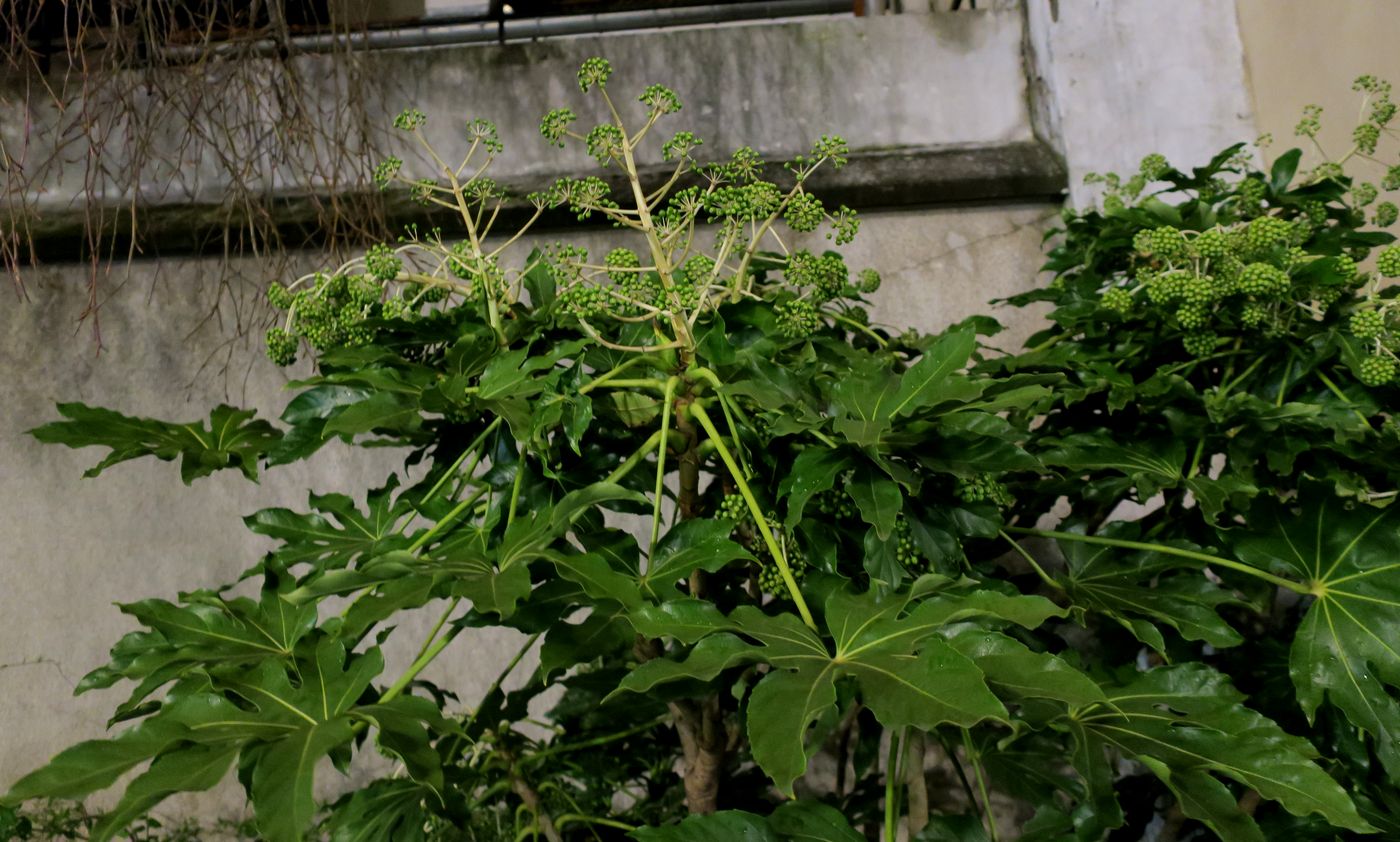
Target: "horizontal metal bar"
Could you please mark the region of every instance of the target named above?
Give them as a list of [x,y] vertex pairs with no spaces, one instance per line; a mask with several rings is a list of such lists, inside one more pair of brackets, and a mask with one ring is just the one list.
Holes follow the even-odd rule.
[[212,55],[258,56],[279,54],[288,49],[294,53],[317,53],[348,49],[370,50],[419,48],[533,40],[574,35],[849,13],[854,9],[852,0],[764,0],[764,1],[667,8],[621,12],[464,23],[429,24],[352,32],[294,36],[284,45],[272,38],[255,41],[167,47],[161,54],[172,62],[197,60]]

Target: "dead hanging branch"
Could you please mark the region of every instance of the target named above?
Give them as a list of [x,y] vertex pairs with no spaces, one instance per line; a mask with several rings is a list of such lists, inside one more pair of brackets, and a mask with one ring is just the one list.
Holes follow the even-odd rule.
[[[244,334],[263,317],[254,303],[267,279],[282,276],[290,253],[313,243],[334,251],[388,236],[382,199],[369,187],[385,130],[368,112],[383,92],[352,38],[337,38],[333,50],[313,56],[296,54],[292,37],[312,32],[349,33],[366,26],[324,0],[265,0],[249,3],[197,0],[16,0],[0,4],[0,262],[23,298],[23,270],[45,259],[36,244],[52,239],[61,221],[79,214],[81,234],[65,244],[61,260],[86,260],[92,268],[78,316],[101,346],[99,313],[113,265],[152,254],[149,221],[157,207],[188,206],[200,230],[218,232],[189,250],[222,255],[210,321]],[[280,224],[274,206],[296,191],[311,214],[295,228]],[[238,257],[256,257],[262,271],[251,275],[234,270]]]

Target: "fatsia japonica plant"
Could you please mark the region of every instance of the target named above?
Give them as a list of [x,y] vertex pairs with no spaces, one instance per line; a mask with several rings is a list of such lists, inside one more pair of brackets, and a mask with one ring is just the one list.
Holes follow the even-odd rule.
[[[78,690],[128,686],[108,739],[80,743],[14,784],[0,806],[121,789],[91,837],[110,840],[169,796],[237,777],[265,840],[824,840],[1139,839],[1149,826],[1238,840],[1348,836],[1389,828],[1395,728],[1397,598],[1389,558],[1399,538],[1385,501],[1383,394],[1334,377],[1365,340],[1312,324],[1354,305],[1338,254],[1380,242],[1356,228],[1335,173],[1293,189],[1270,180],[1247,211],[1223,211],[1244,188],[1216,183],[1230,156],[1191,178],[1162,166],[1152,176],[1216,198],[1173,210],[1163,202],[1072,218],[1051,290],[1057,325],[1020,356],[978,345],[996,326],[982,317],[930,336],[871,326],[861,306],[880,276],[801,246],[824,233],[839,247],[857,233],[857,216],[808,192],[812,173],[846,163],[846,144],[830,136],[777,172],[746,148],[707,164],[694,134],[655,135],[680,100],[660,85],[641,92],[639,124],[609,91],[610,65],[591,58],[577,76],[602,122],[584,133],[573,110],[550,111],[540,129],[548,143],[578,143],[621,180],[565,179],[526,200],[535,215],[506,237],[493,227],[510,200],[487,173],[502,148],[489,123],[470,122],[466,159],[449,163],[425,141],[418,111],[398,117],[430,171],[391,158],[376,173],[383,186],[456,211],[464,237],[416,233],[269,293],[286,318],[266,338],[273,361],[290,365],[306,344],[316,360],[276,425],[224,406],[203,423],[170,424],[67,403],[39,440],[112,449],[91,474],[143,454],[180,462],[185,482],[228,468],[252,477],[336,443],[405,451],[404,467],[376,489],[310,495],[306,511],[262,509],[245,522],[277,545],[234,584],[122,606],[140,624]],[[1303,320],[1276,295],[1270,342],[1297,331],[1298,359],[1277,399],[1266,392],[1278,352],[1246,357],[1226,304],[1204,307],[1218,337],[1181,348],[1179,317],[1136,307],[1125,271],[1203,271],[1205,257],[1185,263],[1198,211],[1238,251],[1258,218],[1313,220],[1301,257],[1270,239],[1248,255],[1293,282],[1347,289]],[[470,639],[495,626],[523,631],[526,643],[481,699],[465,699],[423,677],[430,663],[471,657]],[[613,223],[617,244],[599,257],[568,243],[525,250],[529,225],[552,207]],[[316,801],[315,777],[325,762],[380,775],[327,804]],[[417,610],[435,618],[408,663],[388,665],[381,648]],[[1233,360],[1227,396],[1247,395],[1248,429],[1234,435],[1207,394]],[[1230,445],[1266,447],[1302,439],[1291,460],[1241,475]],[[1162,214],[1174,213],[1181,254],[1157,254]],[[1294,692],[1272,652],[1295,634]],[[1129,307],[1100,307],[1107,284],[1126,287]],[[658,156],[672,168],[658,183],[642,176]],[[1063,556],[1017,536],[1059,537]],[[1167,502],[1126,518],[1121,503]]]

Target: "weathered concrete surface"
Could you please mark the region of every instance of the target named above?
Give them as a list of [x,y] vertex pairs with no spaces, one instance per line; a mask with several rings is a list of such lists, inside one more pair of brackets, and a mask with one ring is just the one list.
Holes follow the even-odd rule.
[[[1259,132],[1271,134],[1275,141],[1264,153],[1271,158],[1297,145],[1304,150],[1303,166],[1321,164],[1323,156],[1305,139],[1293,135],[1304,105],[1315,104],[1323,107],[1318,143],[1330,158],[1340,158],[1352,147],[1351,134],[1358,121],[1362,95],[1350,89],[1356,77],[1369,73],[1400,86],[1400,59],[1396,47],[1400,40],[1400,9],[1363,0],[1330,0],[1326,3],[1310,3],[1305,0],[1237,0],[1236,4],[1247,69],[1250,96]],[[1356,159],[1348,167],[1363,179],[1378,183],[1385,170],[1380,165]],[[1396,149],[1393,137],[1382,141],[1382,149]],[[1394,191],[1386,197],[1395,202],[1400,191]],[[1384,159],[1393,164],[1397,158],[1393,152]]]
[[[208,261],[140,261],[127,273],[117,272],[102,312],[103,354],[95,357],[89,334],[75,324],[87,276],[86,266],[51,267],[26,273],[29,301],[0,304],[0,499],[6,502],[0,521],[0,650],[7,666],[0,670],[0,789],[71,742],[97,736],[123,689],[72,697],[72,690],[81,675],[104,662],[108,647],[133,626],[112,604],[151,596],[174,597],[176,591],[230,581],[270,545],[245,530],[239,518],[267,505],[304,509],[307,489],[360,494],[397,467],[392,453],[331,446],[308,464],[273,469],[255,486],[228,471],[183,487],[174,464],[143,460],[119,465],[96,479],[82,480],[81,473],[100,458],[100,450],[76,451],[38,444],[23,432],[55,418],[54,402],[75,400],[163,419],[195,419],[220,400],[260,409],[263,417],[275,417],[288,397],[281,391],[288,375],[265,361],[256,340],[229,342],[229,323],[202,322],[218,292]],[[886,278],[872,313],[878,322],[935,329],[984,309],[985,300],[1027,289],[1040,261],[1040,236],[1054,206],[1028,205],[910,213],[870,213],[854,243],[844,249],[853,268],[876,267]],[[475,632],[460,639],[424,676],[458,692],[471,705],[520,643],[517,634]],[[207,816],[231,813],[243,802],[235,786],[184,799],[167,808]],[[408,660],[431,618],[425,615],[403,624],[389,644],[390,672]],[[244,322],[257,323],[245,290],[236,288],[223,299],[227,318],[240,306]],[[228,374],[199,378],[200,365],[219,352],[227,354]],[[595,229],[573,239],[597,251],[616,234]],[[344,784],[331,771],[324,776],[326,793]],[[1022,337],[1031,327],[1022,319],[1011,332]],[[809,245],[817,249],[828,244],[818,236]]]
[[1158,151],[1179,167],[1199,165],[1227,146],[1257,137],[1243,71],[1244,59],[1233,4],[1209,0],[1178,0],[1169,4],[1144,0],[1079,0],[1052,2],[1031,1],[1027,7],[1034,70],[1041,83],[1035,87],[1054,101],[1040,119],[1054,130],[1068,169],[1072,203],[1077,207],[1089,203],[1097,192],[1082,183],[1088,172],[1133,173],[1144,155]]
[[[714,161],[747,144],[771,161],[807,152],[821,134],[843,134],[857,153],[848,169],[820,177],[835,198],[859,208],[992,199],[1042,199],[1064,188],[1064,171],[1033,131],[1022,53],[1024,25],[1019,9],[938,14],[803,18],[786,21],[618,33],[532,42],[372,52],[348,63],[310,54],[292,60],[306,88],[296,98],[324,125],[348,124],[343,98],[354,95],[367,120],[385,126],[404,107],[416,107],[430,115],[423,134],[444,159],[456,165],[470,145],[465,123],[478,117],[496,121],[506,148],[489,173],[521,194],[544,187],[557,176],[591,174],[598,166],[578,143],[557,150],[538,136],[539,119],[550,109],[566,105],[578,112],[580,134],[607,118],[608,108],[597,96],[581,94],[575,81],[578,65],[590,55],[610,56],[617,70],[607,86],[618,108],[635,128],[643,116],[637,96],[645,85],[660,82],[675,88],[686,107],[659,123],[638,160],[670,173],[661,161],[661,143],[677,130],[691,130],[706,141],[697,157]],[[239,229],[241,217],[220,206],[230,185],[229,163],[260,150],[238,174],[239,189],[284,199],[271,203],[275,221],[289,230],[317,217],[307,196],[367,181],[368,172],[349,167],[354,158],[324,146],[347,138],[307,138],[286,132],[309,117],[282,115],[272,99],[230,76],[228,67],[214,63],[206,69],[168,70],[192,76],[183,86],[228,91],[217,109],[195,101],[161,123],[137,185],[111,148],[102,192],[113,231],[128,230],[128,198],[145,209],[140,229],[145,246],[184,251],[220,228]],[[43,213],[32,229],[46,255],[70,253],[80,245],[85,226],[79,197],[92,174],[77,166],[59,169],[34,199]],[[6,147],[39,156],[62,121],[50,108],[20,114],[20,99],[0,116],[0,136]],[[405,175],[435,177],[441,174],[414,142],[400,135],[384,148],[406,159]],[[206,126],[192,143],[185,113],[201,123],[236,117],[244,126],[232,133]],[[421,215],[412,205],[390,207],[395,220]],[[313,161],[333,162],[312,182],[304,176]],[[270,80],[286,75],[268,60],[262,60]],[[79,137],[66,152],[77,161],[84,154]],[[148,103],[152,116],[169,106]]]

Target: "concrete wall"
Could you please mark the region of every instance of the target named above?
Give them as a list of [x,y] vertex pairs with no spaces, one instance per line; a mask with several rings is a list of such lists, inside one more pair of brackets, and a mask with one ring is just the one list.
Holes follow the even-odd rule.
[[[1305,139],[1293,135],[1304,105],[1315,104],[1323,107],[1322,128],[1317,140],[1328,157],[1338,158],[1351,148],[1351,133],[1357,124],[1362,95],[1350,89],[1355,78],[1364,74],[1376,75],[1400,87],[1400,7],[1364,0],[1330,0],[1324,4],[1304,0],[1237,0],[1239,27],[1242,36],[1250,97],[1259,133],[1272,133],[1275,142],[1264,152],[1269,158],[1298,145],[1305,150],[1304,166],[1322,163],[1322,154]],[[1378,181],[1385,169],[1373,163],[1357,160],[1350,165],[1364,180]],[[1381,148],[1395,150],[1394,140],[1384,141]],[[1392,165],[1399,161],[1393,151],[1385,160]]]
[[1187,167],[1205,161],[1226,146],[1256,137],[1248,93],[1240,38],[1232,4],[1211,0],[1177,0],[1167,3],[1144,0],[1030,0],[1027,4],[1033,70],[1050,112],[1040,116],[1053,130],[1068,167],[1072,204],[1078,208],[1092,201],[1096,191],[1082,183],[1088,172],[1134,173],[1142,156],[1157,151],[1179,166]]
[[[281,505],[304,511],[306,491],[339,491],[359,497],[396,467],[393,453],[330,447],[309,463],[270,470],[256,487],[228,471],[183,487],[175,464],[145,460],[119,465],[94,480],[80,478],[101,454],[38,444],[23,432],[55,418],[54,402],[75,400],[168,420],[194,420],[221,400],[259,410],[274,419],[288,399],[281,386],[299,370],[278,370],[262,357],[258,339],[232,339],[227,325],[204,319],[220,296],[228,317],[248,290],[220,291],[213,260],[140,261],[113,279],[115,290],[102,309],[103,351],[95,356],[89,333],[73,320],[89,271],[83,266],[53,266],[25,273],[28,301],[7,301],[0,310],[0,497],[6,503],[0,521],[0,658],[0,788],[75,740],[98,737],[123,688],[72,697],[72,689],[83,674],[106,661],[106,651],[132,624],[111,604],[230,581],[259,558],[270,544],[245,530],[239,518],[261,507]],[[1057,209],[1044,203],[908,213],[872,213],[847,253],[853,267],[876,266],[886,278],[873,313],[877,321],[933,329],[984,310],[986,300],[1030,288],[1040,256],[1040,234]],[[466,634],[425,674],[472,704],[520,644],[512,632]],[[207,816],[236,812],[242,796],[235,786],[175,802],[168,809]],[[391,671],[409,661],[436,609],[403,623],[387,648]],[[574,239],[597,251],[613,234],[594,230]],[[345,785],[334,772],[325,772],[326,794]],[[308,267],[315,256],[303,255],[296,262]],[[207,377],[198,372],[212,358]]]
[[[820,132],[844,132],[857,149],[999,150],[1018,143],[1048,144],[1064,155],[1076,205],[1093,199],[1079,183],[1087,171],[1132,170],[1144,154],[1158,150],[1185,167],[1266,129],[1285,139],[1305,100],[1331,105],[1359,72],[1394,73],[1395,16],[1376,16],[1364,0],[1318,6],[1302,0],[1177,0],[1028,0],[1023,10],[998,2],[994,11],[821,20],[377,55],[384,70],[371,107],[388,115],[409,104],[431,113],[430,134],[446,148],[460,147],[460,116],[490,116],[502,123],[510,175],[543,178],[580,159],[556,156],[535,134],[536,120],[548,107],[580,101],[571,73],[581,57],[600,53],[618,58],[617,91],[657,80],[671,82],[687,105],[675,126],[697,129],[716,150],[753,142],[767,155],[797,152]],[[243,530],[239,517],[265,505],[303,506],[307,489],[357,491],[380,482],[393,467],[391,454],[328,449],[309,465],[274,470],[258,487],[224,474],[183,487],[173,464],[141,462],[121,466],[92,482],[79,479],[97,455],[34,444],[22,431],[53,418],[54,401],[78,400],[161,418],[196,418],[220,399],[278,414],[286,375],[263,360],[258,343],[232,337],[231,323],[258,325],[257,280],[267,267],[245,263],[246,284],[221,289],[213,259],[139,261],[112,280],[102,314],[103,352],[96,356],[86,327],[77,324],[88,267],[57,264],[23,273],[29,298],[0,303],[0,536],[0,654],[0,788],[73,740],[99,735],[117,692],[70,698],[71,688],[129,625],[110,603],[227,580],[255,561],[265,544]],[[935,329],[985,308],[984,301],[1032,287],[1041,258],[1041,235],[1058,209],[1052,202],[1001,195],[994,201],[955,207],[919,207],[868,212],[860,237],[846,251],[853,268],[875,267],[887,279],[874,304],[877,321]],[[518,644],[513,635],[467,637],[427,676],[455,688],[469,704]],[[193,159],[187,198],[219,195],[218,169]],[[206,815],[235,808],[239,793],[227,789],[176,806]],[[1010,348],[1038,326],[1033,314],[1020,314],[999,343]],[[406,625],[389,654],[402,660],[423,632],[421,619]],[[210,357],[229,362],[227,375],[201,379],[199,370]],[[77,185],[53,184],[52,209],[72,202]],[[595,249],[610,233],[594,229],[574,238]],[[223,319],[204,319],[215,300],[223,301]],[[1300,60],[1315,43],[1326,56]],[[3,119],[0,132],[16,132],[14,119]],[[313,265],[316,255],[298,255],[292,262]],[[675,55],[703,57],[678,66]]]

